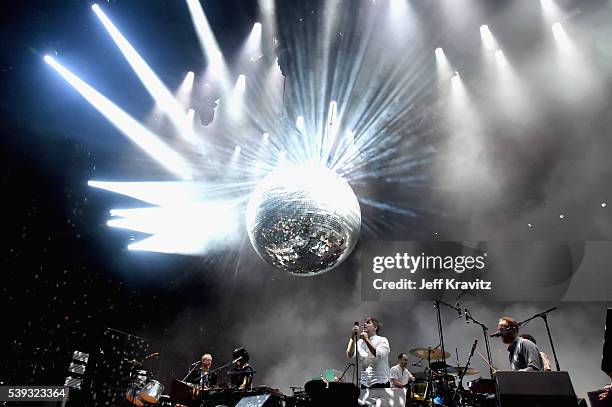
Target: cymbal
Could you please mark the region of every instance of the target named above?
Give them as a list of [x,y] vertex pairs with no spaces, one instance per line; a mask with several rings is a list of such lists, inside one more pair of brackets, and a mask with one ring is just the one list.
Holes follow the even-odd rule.
[[447,358],[451,356],[449,352],[444,352],[444,355],[440,349],[430,348],[416,348],[409,350],[410,354],[421,359],[426,359],[437,360]]
[[[480,373],[480,372],[478,369],[472,368],[471,367],[467,369],[465,373],[465,376],[476,375]],[[456,373],[459,375],[461,375],[464,369],[463,367],[456,368],[455,366]]]

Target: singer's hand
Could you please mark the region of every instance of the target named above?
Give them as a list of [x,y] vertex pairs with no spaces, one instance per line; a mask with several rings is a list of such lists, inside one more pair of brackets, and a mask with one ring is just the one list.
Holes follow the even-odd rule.
[[359,336],[361,338],[364,340],[369,340],[369,336],[367,332],[363,331],[362,331]]
[[600,395],[599,393],[598,399],[601,401],[608,399],[609,395],[610,397],[610,393],[612,390],[612,385],[608,385],[604,387],[604,393],[603,391]]

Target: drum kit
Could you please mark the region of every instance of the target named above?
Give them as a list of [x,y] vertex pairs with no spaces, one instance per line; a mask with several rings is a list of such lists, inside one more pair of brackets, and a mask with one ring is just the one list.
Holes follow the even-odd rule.
[[[408,385],[406,406],[418,407],[427,406],[450,407],[460,406],[471,407],[480,407],[487,404],[485,401],[491,398],[490,386],[485,386],[480,383],[483,379],[477,379],[468,383],[468,389],[464,388],[462,382],[463,377],[477,375],[481,372],[477,369],[452,366],[444,362],[452,355],[437,348],[414,348],[408,352],[421,360],[413,366],[425,367],[423,371],[414,373],[416,379]],[[472,386],[472,383],[480,384]],[[422,364],[426,362],[426,367]]]
[[139,407],[157,404],[161,399],[164,387],[160,382],[154,379],[152,373],[146,370],[142,369],[142,362],[135,360],[129,360],[125,362],[131,366],[131,370],[128,385],[125,393],[125,397],[127,401]]

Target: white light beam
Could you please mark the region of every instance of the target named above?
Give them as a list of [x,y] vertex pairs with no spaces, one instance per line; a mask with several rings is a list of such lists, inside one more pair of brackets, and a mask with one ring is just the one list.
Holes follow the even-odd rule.
[[170,148],[164,143],[154,134],[100,93],[57,62],[53,57],[46,55],[43,60],[52,67],[92,105],[99,111],[118,129],[143,150],[171,172],[186,180],[192,179],[192,175],[188,165],[179,154]]
[[194,134],[184,127],[184,120],[185,112],[178,101],[174,97],[155,73],[121,33],[114,25],[97,4],[93,4],[92,9],[100,20],[136,74],[162,111],[168,115],[182,137],[192,142],[198,141]]
[[204,12],[199,0],[186,0],[197,35],[204,54],[208,62],[208,72],[216,79],[220,80],[223,89],[228,93],[231,89],[229,77],[229,73],[222,54]]

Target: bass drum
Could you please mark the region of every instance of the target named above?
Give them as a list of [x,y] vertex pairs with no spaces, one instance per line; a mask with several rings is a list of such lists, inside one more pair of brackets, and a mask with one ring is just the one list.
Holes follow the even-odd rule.
[[130,402],[135,405],[140,407],[144,406],[144,401],[139,395],[142,389],[142,384],[137,382],[132,382],[128,388],[125,394],[125,398]]
[[156,404],[159,400],[159,399],[163,392],[164,387],[159,381],[155,380],[149,380],[146,384],[140,391],[139,398],[147,402],[147,403]]
[[139,396],[146,383],[148,374],[146,370],[138,370],[133,373],[132,379],[126,391],[125,396],[126,399],[133,404],[140,407],[144,405],[144,400]]
[[422,406],[426,405],[426,401],[427,389],[428,384],[427,380],[421,379],[417,379],[410,383],[407,396],[410,406]]

